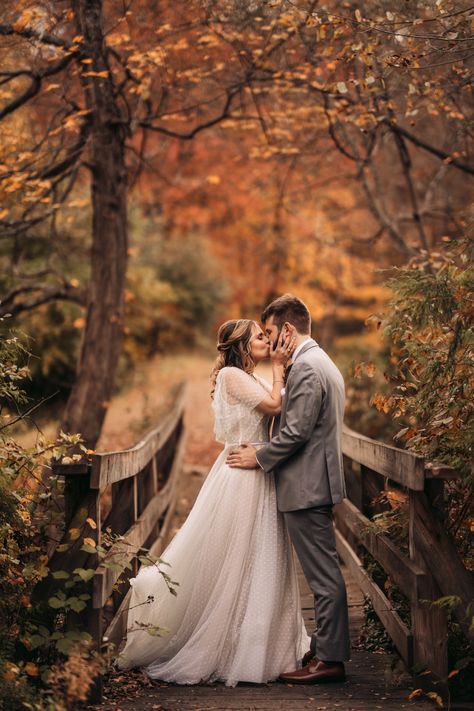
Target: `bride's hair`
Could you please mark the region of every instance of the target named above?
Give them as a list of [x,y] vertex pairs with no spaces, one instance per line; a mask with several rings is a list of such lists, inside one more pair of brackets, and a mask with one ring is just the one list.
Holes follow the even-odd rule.
[[211,396],[213,396],[216,381],[218,373],[223,367],[230,366],[238,367],[248,373],[253,371],[255,364],[250,353],[250,341],[252,334],[252,329],[256,322],[249,319],[237,319],[227,321],[220,326],[217,336],[217,349],[219,354],[214,364],[211,374]]

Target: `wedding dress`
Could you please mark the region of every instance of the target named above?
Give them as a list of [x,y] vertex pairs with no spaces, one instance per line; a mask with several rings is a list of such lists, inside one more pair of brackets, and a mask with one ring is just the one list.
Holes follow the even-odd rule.
[[[126,644],[118,660],[119,668],[141,667],[151,678],[183,684],[195,684],[201,681],[224,681],[227,686],[235,686],[239,681],[261,683],[276,679],[283,672],[296,667],[310,646],[300,609],[300,599],[293,555],[282,514],[277,511],[274,479],[262,470],[232,469],[225,463],[228,447],[244,442],[261,443],[267,440],[268,418],[255,409],[270,389],[268,383],[235,367],[225,367],[218,372],[213,403],[216,439],[226,444],[209,473],[186,521],[161,556],[169,566],[159,565],[178,584],[176,597],[172,595],[156,565],[142,567],[136,577],[130,580],[132,591],[128,615]],[[168,629],[157,636],[146,630],[146,625]]]

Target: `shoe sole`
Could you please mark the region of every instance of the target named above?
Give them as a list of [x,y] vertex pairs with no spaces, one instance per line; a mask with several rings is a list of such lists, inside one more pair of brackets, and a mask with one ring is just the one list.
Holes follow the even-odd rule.
[[312,680],[302,679],[284,679],[279,676],[279,681],[284,683],[299,684],[305,684],[309,685],[329,683],[343,683],[347,680],[346,676],[340,676],[336,677],[324,677],[317,679]]

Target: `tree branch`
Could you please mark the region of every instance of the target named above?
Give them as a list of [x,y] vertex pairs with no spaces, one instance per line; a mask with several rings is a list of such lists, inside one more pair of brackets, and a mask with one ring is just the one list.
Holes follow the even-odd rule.
[[[33,286],[29,285],[13,289],[0,303],[0,317],[7,315],[15,316],[23,312],[32,310],[43,304],[55,301],[69,301],[84,306],[86,301],[84,292],[65,283],[62,287],[54,287],[46,288],[39,286]],[[27,293],[33,293],[40,292],[31,298],[16,302],[16,296]]]
[[386,118],[380,122],[388,125],[391,130],[400,135],[419,147],[427,151],[441,159],[447,163],[467,173],[474,175],[474,166],[464,163],[442,150],[431,145],[414,135],[398,124],[393,122]]
[[42,71],[37,71],[33,70],[26,72],[31,78],[31,83],[27,89],[15,99],[0,110],[0,121],[8,115],[13,112],[39,93],[42,85],[42,80],[46,77],[56,74],[65,69],[72,60],[74,56],[72,53],[64,57],[58,62]]
[[150,122],[143,120],[136,122],[139,126],[158,132],[171,137],[187,140],[191,139],[200,132],[217,124],[227,118],[231,118],[229,111],[233,98],[238,92],[235,90],[228,93],[224,107],[219,115],[202,124],[197,125],[190,131],[186,133],[180,133],[162,126],[157,126]]
[[8,36],[15,35],[20,36],[26,39],[33,39],[47,45],[68,49],[73,46],[71,42],[47,33],[40,32],[31,28],[26,27],[21,29],[16,30],[12,24],[0,24],[0,35]]

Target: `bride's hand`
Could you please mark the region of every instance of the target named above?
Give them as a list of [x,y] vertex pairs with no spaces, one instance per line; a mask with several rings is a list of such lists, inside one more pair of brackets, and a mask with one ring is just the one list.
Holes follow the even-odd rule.
[[275,348],[271,345],[270,354],[270,358],[273,364],[286,366],[294,351],[296,346],[296,329],[288,324],[289,329],[285,335],[282,329]]

